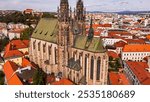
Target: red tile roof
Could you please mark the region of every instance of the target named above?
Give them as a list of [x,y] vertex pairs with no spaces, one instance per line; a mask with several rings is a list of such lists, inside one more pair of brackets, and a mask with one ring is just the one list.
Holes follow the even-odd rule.
[[8,34],[13,33],[20,33],[20,34],[25,30],[23,29],[14,29],[9,31],[10,33]]
[[22,58],[22,67],[25,67],[30,66],[35,69],[36,68],[38,67],[33,63],[28,60],[29,59]]
[[73,83],[69,80],[64,78],[64,79],[59,80],[61,81],[56,81],[51,84],[53,85],[73,85]]
[[[99,27],[112,27],[112,24],[94,24],[91,26],[95,29]],[[89,24],[87,27],[86,25],[86,28],[90,28]]]
[[136,76],[140,82],[141,84],[146,85],[150,85],[150,72],[149,72],[145,69],[150,67],[148,65],[146,62],[136,62],[128,61],[126,62],[129,67]]
[[126,76],[122,73],[109,72],[110,84],[113,85],[129,85],[130,84],[129,81]]
[[53,75],[48,75],[47,78],[47,84],[53,84],[51,83],[55,82],[55,76]]
[[6,58],[15,57],[23,57],[25,55],[21,54],[23,53],[18,50],[12,50],[10,51],[5,51],[4,56],[3,56],[6,60]]
[[23,41],[19,40],[12,40],[12,42],[11,40],[7,46],[6,47],[7,52],[9,50],[13,50],[17,49],[28,48],[29,44],[29,40],[21,40]]
[[31,13],[33,12],[33,9],[28,9],[24,10],[24,12]]
[[100,36],[100,32],[97,31],[97,33],[95,30],[94,35],[95,36]]
[[110,36],[118,34],[125,35],[130,35],[132,34],[126,31],[122,31],[116,30],[118,31],[109,31],[108,33]]
[[[4,58],[13,57],[17,56],[21,57],[24,56],[24,54],[17,49],[19,49],[28,48],[29,46],[29,40],[21,40],[23,41],[19,40],[13,40],[9,42],[10,43],[6,45],[5,50]],[[29,53],[27,52],[26,51],[25,56],[27,54]]]
[[125,39],[123,40],[127,41],[128,44],[145,44],[145,41],[142,39]]
[[116,47],[124,47],[127,43],[124,42],[124,41],[121,41],[117,42],[113,45]]
[[150,52],[150,45],[148,44],[134,44],[132,45],[125,45],[123,49],[123,52]]
[[145,37],[150,40],[150,34]]
[[6,78],[8,86],[9,85],[23,85],[22,81],[20,79],[15,72],[18,68],[18,67],[14,62],[8,61],[4,64],[4,71]]
[[22,40],[22,41],[28,48],[30,40]]

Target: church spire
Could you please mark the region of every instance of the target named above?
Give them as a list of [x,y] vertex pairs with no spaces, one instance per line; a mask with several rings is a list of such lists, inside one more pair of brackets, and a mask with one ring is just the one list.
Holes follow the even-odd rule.
[[76,19],[82,21],[84,18],[84,8],[83,1],[82,0],[78,0],[76,7],[76,17],[77,15]]
[[69,19],[69,5],[68,0],[61,0],[60,4],[59,17],[59,21],[63,22],[67,22]]
[[60,4],[68,4],[68,0],[61,0]]
[[90,39],[92,39],[94,35],[93,22],[93,18],[91,17],[90,27],[88,37]]

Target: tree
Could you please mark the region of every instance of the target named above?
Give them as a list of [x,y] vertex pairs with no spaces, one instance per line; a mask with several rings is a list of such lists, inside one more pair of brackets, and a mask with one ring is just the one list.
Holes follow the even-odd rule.
[[[30,14],[22,14],[22,12],[17,11],[11,14],[5,15],[0,16],[0,22],[4,22],[8,24],[8,23],[12,22],[17,23],[21,23],[26,24],[30,26],[32,23],[36,24],[39,20],[41,17],[39,16],[34,16]],[[34,21],[34,22],[31,21],[35,20]]]
[[109,58],[109,61],[113,61],[113,57],[111,55]]
[[0,52],[3,51],[5,46],[9,43],[9,39],[7,38],[3,38],[5,39],[0,40]]
[[21,35],[20,39],[23,40],[29,40],[32,33],[33,32],[33,28],[32,27],[28,27],[30,28],[25,29]]
[[35,72],[33,76],[33,85],[46,85],[46,74],[42,69],[38,68]]
[[54,14],[46,12],[44,12],[42,18],[56,18]]
[[5,78],[4,80],[5,75],[1,70],[0,72],[0,85],[4,85],[4,84]]
[[119,67],[117,68],[121,67],[121,65],[119,59],[114,60],[116,61],[116,67]]

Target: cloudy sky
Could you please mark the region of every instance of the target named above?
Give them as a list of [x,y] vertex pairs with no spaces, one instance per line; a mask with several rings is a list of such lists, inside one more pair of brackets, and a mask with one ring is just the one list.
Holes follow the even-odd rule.
[[[123,11],[130,10],[134,11],[149,10],[150,12],[150,0],[83,0],[84,2],[84,4],[88,11],[105,11],[109,12],[113,11]],[[0,0],[0,10],[23,10],[27,8],[31,8],[42,11],[56,11],[58,4],[59,6],[60,0]],[[70,5],[73,7],[74,7],[77,0],[69,0]]]

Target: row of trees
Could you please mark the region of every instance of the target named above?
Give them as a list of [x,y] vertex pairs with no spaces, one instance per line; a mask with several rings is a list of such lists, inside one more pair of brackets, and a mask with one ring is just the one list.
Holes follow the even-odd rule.
[[57,14],[46,12],[44,12],[42,18],[56,18],[55,15]]
[[17,11],[14,13],[6,15],[2,15],[0,18],[0,22],[4,22],[7,23],[7,24],[11,22],[16,23],[21,23],[29,25],[31,25],[33,22],[30,21],[34,21],[34,23],[37,23],[40,18],[39,16],[35,16],[28,14],[25,15],[18,11],[17,13]]
[[[8,23],[12,22],[17,23],[21,23],[25,24],[30,25],[33,23],[36,23],[40,20],[41,16],[37,16],[30,14],[23,14],[22,12],[16,11],[16,12],[11,14],[5,15],[0,16],[0,22],[4,22],[8,24]],[[44,12],[42,16],[42,18],[56,18],[55,15],[57,14],[46,12]]]

